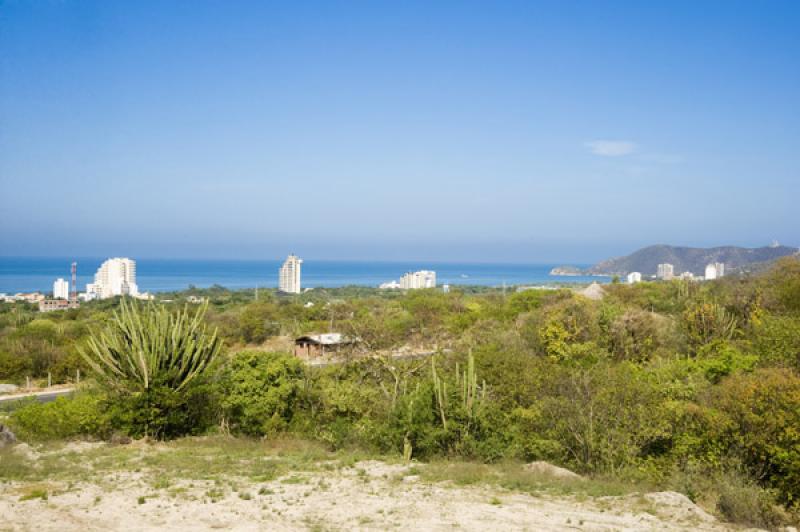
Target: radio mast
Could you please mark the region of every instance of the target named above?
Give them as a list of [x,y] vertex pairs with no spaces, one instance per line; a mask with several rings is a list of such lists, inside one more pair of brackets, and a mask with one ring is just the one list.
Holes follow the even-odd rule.
[[77,290],[77,262],[71,262],[71,281],[72,283],[71,288],[70,301],[74,303],[78,301]]

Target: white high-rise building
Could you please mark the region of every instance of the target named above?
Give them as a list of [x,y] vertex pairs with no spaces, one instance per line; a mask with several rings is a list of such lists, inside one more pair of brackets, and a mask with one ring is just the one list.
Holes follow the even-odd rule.
[[434,288],[436,287],[436,273],[433,271],[421,270],[423,271],[412,272],[408,272],[400,278],[400,288],[405,289],[411,289]]
[[286,293],[292,293],[299,294],[301,291],[301,267],[303,260],[293,254],[290,254],[279,270],[279,290]]
[[641,282],[642,278],[642,276],[640,272],[632,272],[627,275],[627,282],[628,284],[632,284]]
[[53,285],[53,299],[60,299],[69,300],[69,282],[62,278],[58,278]]
[[663,263],[658,265],[657,270],[657,275],[656,273],[657,278],[665,280],[671,280],[674,276],[674,266],[669,263]]
[[123,295],[129,295],[135,297],[139,295],[138,288],[136,281],[136,265],[135,261],[127,258],[112,258],[105,261],[98,270],[95,276],[94,283],[87,285],[87,293],[99,299],[103,299]]
[[719,278],[724,276],[724,263],[711,263],[706,266],[705,270],[705,274],[704,278],[707,280],[711,280]]

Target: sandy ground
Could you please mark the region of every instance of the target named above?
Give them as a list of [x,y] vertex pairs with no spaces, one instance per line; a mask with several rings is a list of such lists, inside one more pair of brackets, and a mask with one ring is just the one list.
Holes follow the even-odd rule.
[[679,494],[668,492],[622,497],[589,498],[534,496],[486,487],[458,487],[445,483],[429,484],[412,475],[407,466],[365,460],[354,467],[314,473],[295,473],[267,482],[240,481],[232,484],[209,481],[181,481],[159,489],[144,481],[136,472],[116,473],[94,483],[41,483],[48,494],[47,499],[20,500],[23,486],[15,483],[0,484],[0,530],[208,530],[212,529],[245,530],[531,530],[723,530],[730,529]]

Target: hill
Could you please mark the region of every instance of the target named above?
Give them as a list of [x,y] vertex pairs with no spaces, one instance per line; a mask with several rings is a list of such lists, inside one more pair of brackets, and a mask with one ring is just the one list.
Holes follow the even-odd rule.
[[760,267],[779,258],[800,253],[798,248],[783,246],[768,246],[757,248],[747,248],[731,246],[704,248],[678,247],[665,245],[656,245],[643,248],[629,255],[605,260],[588,269],[587,273],[597,275],[624,275],[635,270],[645,275],[655,275],[659,263],[673,263],[675,273],[689,271],[697,275],[703,275],[706,265],[713,262],[721,262],[725,264],[727,272],[746,270],[750,267]]

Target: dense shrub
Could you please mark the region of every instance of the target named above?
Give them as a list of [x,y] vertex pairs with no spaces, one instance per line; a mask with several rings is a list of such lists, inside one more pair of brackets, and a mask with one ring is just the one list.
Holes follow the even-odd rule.
[[747,374],[736,374],[723,381],[720,386],[711,389],[706,399],[708,407],[721,413],[723,418],[718,425],[707,426],[708,435],[716,444],[739,458],[758,482],[778,490],[781,502],[800,508],[800,377],[788,370],[776,369],[763,369]]
[[617,318],[611,323],[608,333],[611,355],[620,360],[627,360],[642,362],[655,355],[665,342],[667,334],[668,320],[657,314],[637,309],[631,309]]
[[112,426],[105,399],[102,395],[90,392],[83,392],[71,397],[58,397],[53,402],[43,403],[33,401],[14,411],[9,422],[21,440],[48,440],[69,438],[81,436],[106,437],[111,431]]
[[284,430],[288,427],[298,406],[303,389],[304,377],[304,365],[296,358],[285,354],[254,351],[244,351],[233,356],[226,371],[221,385],[223,390],[222,406],[226,420],[232,430],[251,435],[263,436]]
[[260,344],[270,337],[280,333],[280,324],[278,318],[278,309],[272,302],[259,302],[245,306],[239,317],[239,329],[241,332],[241,337],[244,342]]
[[767,315],[763,317],[758,325],[753,327],[751,339],[748,344],[754,353],[758,355],[764,365],[771,365],[791,367],[800,372],[800,317]]
[[164,386],[154,386],[136,394],[109,394],[107,404],[109,418],[114,429],[136,438],[145,437],[160,439],[168,439],[181,436],[202,434],[217,423],[218,419],[219,396],[217,387],[211,382],[199,381],[180,391]]
[[651,379],[641,370],[630,364],[615,364],[600,363],[587,368],[575,367],[553,367],[547,378],[547,384],[539,401],[525,415],[529,424],[520,434],[537,442],[526,448],[548,450],[548,455],[528,457],[551,459],[572,464],[582,471],[615,472],[666,452],[672,435],[675,416],[670,403],[666,401],[655,381]]
[[771,308],[782,312],[795,313],[800,313],[800,257],[786,257],[777,261],[775,265],[761,280],[764,286],[765,304]]

